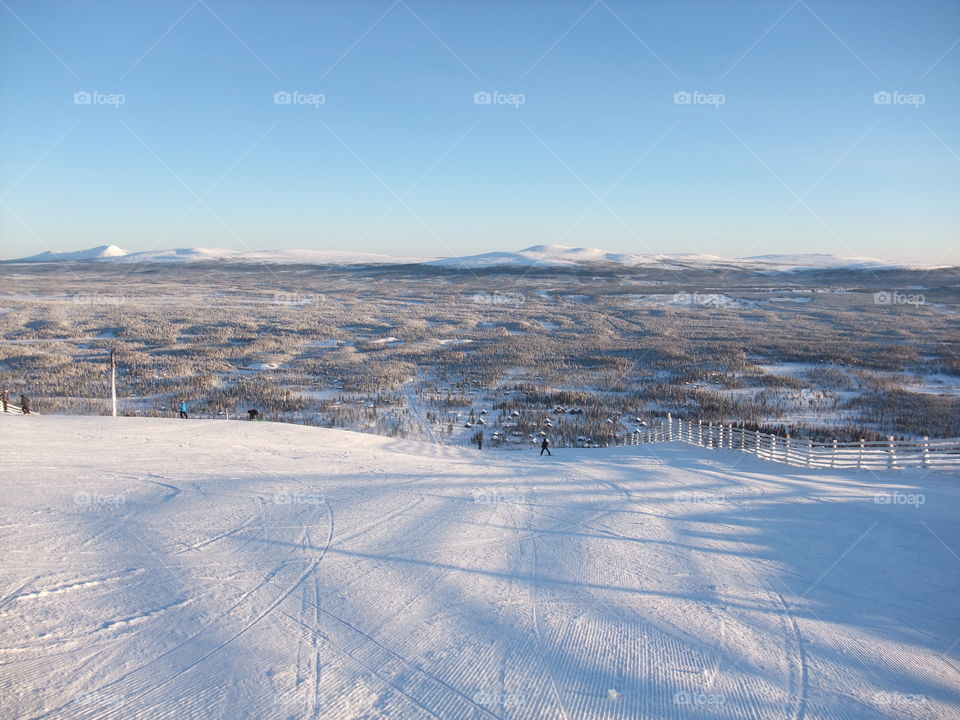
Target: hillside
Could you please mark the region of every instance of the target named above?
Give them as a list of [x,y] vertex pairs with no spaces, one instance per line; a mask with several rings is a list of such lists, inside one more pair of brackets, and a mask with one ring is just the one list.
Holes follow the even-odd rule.
[[953,718],[960,713],[957,593],[960,577],[957,478],[939,474],[818,472],[771,464],[739,453],[666,445],[557,452],[542,458],[530,451],[479,452],[345,432],[271,423],[86,417],[0,415],[4,448],[0,577],[0,706],[5,717],[32,718],[571,718]]
[[226,263],[277,265],[399,265],[420,264],[433,267],[461,270],[543,267],[559,268],[585,266],[665,269],[674,271],[694,269],[740,269],[758,272],[789,272],[809,270],[855,270],[934,269],[933,265],[895,263],[873,258],[847,257],[824,253],[772,254],[738,258],[725,258],[709,254],[685,253],[643,253],[615,252],[591,247],[575,247],[554,244],[537,245],[516,251],[496,251],[466,256],[435,258],[400,256],[352,251],[295,249],[262,251],[244,251],[216,248],[179,248],[130,252],[111,245],[70,252],[44,252],[33,256],[0,262],[29,264],[60,262],[92,262],[121,264]]

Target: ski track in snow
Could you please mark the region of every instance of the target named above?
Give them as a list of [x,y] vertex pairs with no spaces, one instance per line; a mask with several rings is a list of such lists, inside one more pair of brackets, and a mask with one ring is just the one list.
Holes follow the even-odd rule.
[[[874,718],[951,718],[960,716],[960,614],[955,598],[960,579],[957,478],[942,474],[818,472],[772,464],[736,453],[667,445],[599,450],[554,450],[554,456],[476,450],[280,424],[43,416],[0,418],[10,458],[2,482],[0,546],[0,716],[122,720],[129,718],[404,718],[473,719],[688,718],[819,720]],[[923,494],[921,506],[875,501],[875,493]],[[58,438],[48,449],[37,435]]]

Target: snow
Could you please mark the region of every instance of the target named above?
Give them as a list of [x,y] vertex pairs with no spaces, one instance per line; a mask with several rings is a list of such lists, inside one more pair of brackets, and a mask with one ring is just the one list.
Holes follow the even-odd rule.
[[869,257],[845,257],[827,253],[806,253],[804,254],[771,254],[746,257],[741,259],[747,262],[775,266],[781,268],[804,269],[876,269],[891,268],[932,269],[939,266],[916,264],[899,264]]
[[809,297],[772,297],[767,300],[769,302],[773,302],[778,303],[782,302],[805,303],[810,303],[813,299]]
[[47,251],[11,262],[36,263],[63,262],[102,259],[114,259],[126,256],[129,252],[114,245],[106,245],[78,251]]
[[660,264],[664,265],[685,264],[703,264],[728,262],[718,256],[686,253],[668,254],[649,254],[621,253],[593,248],[578,248],[560,245],[538,245],[514,252],[504,251],[490,252],[477,255],[439,259],[424,264],[458,268],[478,268],[500,266],[514,266],[525,267],[537,265],[548,266],[574,266],[580,264],[612,264],[632,266]]
[[954,718],[960,714],[957,589],[960,576],[957,478],[939,474],[812,471],[773,464],[737,453],[665,444],[592,450],[488,452],[268,422],[1,415],[4,454],[0,535],[0,715],[21,718],[531,718]]
[[949,395],[960,396],[960,377],[941,373],[932,373],[927,375],[921,376],[919,382],[905,384],[905,389],[912,392],[937,395]]
[[88,261],[130,263],[238,262],[247,263],[319,265],[389,264],[420,264],[459,269],[473,269],[495,267],[565,266],[570,267],[595,264],[631,267],[646,266],[673,269],[713,267],[736,267],[765,271],[787,271],[833,269],[879,269],[890,268],[926,270],[947,266],[895,263],[868,257],[843,257],[826,253],[760,255],[742,258],[728,258],[702,253],[640,253],[618,252],[587,247],[575,247],[554,244],[534,246],[517,251],[495,251],[470,256],[438,258],[389,255],[351,251],[295,249],[270,251],[244,251],[216,248],[182,248],[129,252],[112,245],[71,252],[45,252],[29,257],[2,262],[25,263]]
[[425,263],[444,267],[470,269],[503,266],[529,267],[534,266],[573,266],[587,264],[605,264],[631,267],[642,266],[653,266],[676,269],[706,267],[741,267],[745,269],[789,271],[819,269],[869,269],[892,268],[929,269],[940,266],[894,263],[873,258],[837,256],[823,253],[762,255],[740,258],[731,258],[699,253],[624,253],[586,247],[573,247],[555,244],[534,246],[518,251],[498,251],[469,256],[445,258]]
[[133,263],[181,263],[204,262],[228,262],[276,264],[334,265],[369,264],[402,264],[417,263],[431,259],[422,257],[408,257],[350,251],[297,249],[269,251],[241,251],[218,248],[187,248],[165,249],[136,252],[128,252],[112,246],[68,253],[42,253],[38,255],[5,262],[32,263],[42,262],[94,260],[104,262]]

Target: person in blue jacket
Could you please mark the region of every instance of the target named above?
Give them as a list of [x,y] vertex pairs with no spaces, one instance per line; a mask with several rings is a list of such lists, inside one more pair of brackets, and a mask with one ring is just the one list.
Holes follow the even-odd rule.
[[185,401],[181,401],[179,408],[179,417],[184,419],[188,419],[187,405]]

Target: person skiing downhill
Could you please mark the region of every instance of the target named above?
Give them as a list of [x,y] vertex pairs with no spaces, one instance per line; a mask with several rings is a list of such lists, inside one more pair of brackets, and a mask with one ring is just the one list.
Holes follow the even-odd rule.
[[30,414],[31,411],[30,406],[30,401],[28,396],[24,394],[21,394],[20,402],[22,414]]
[[550,452],[548,439],[545,436],[540,446],[541,449],[540,454],[542,456],[545,450],[549,457],[553,454]]
[[187,405],[185,401],[181,401],[179,408],[179,417],[184,419],[188,419]]

